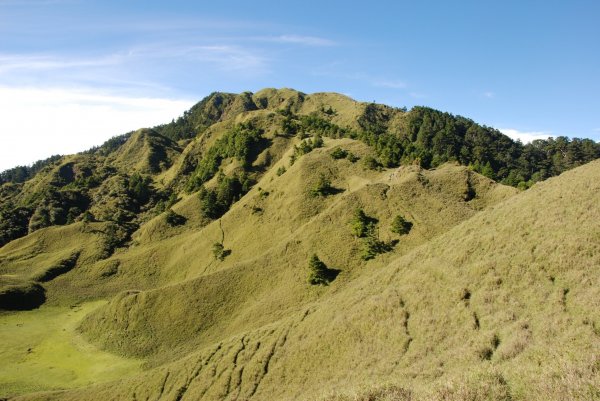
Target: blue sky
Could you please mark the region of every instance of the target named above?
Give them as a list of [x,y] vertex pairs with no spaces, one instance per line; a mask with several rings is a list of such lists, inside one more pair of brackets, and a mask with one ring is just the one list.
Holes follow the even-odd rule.
[[299,1],[286,3],[269,1],[156,1],[0,0],[0,137],[0,169],[31,162],[54,153],[73,153],[97,144],[110,137],[143,126],[150,126],[169,121],[212,91],[256,91],[265,87],[291,87],[305,92],[332,91],[348,94],[358,100],[373,101],[399,106],[425,105],[465,116],[523,139],[562,135],[600,139],[600,1],[376,1],[366,2],[330,1]]

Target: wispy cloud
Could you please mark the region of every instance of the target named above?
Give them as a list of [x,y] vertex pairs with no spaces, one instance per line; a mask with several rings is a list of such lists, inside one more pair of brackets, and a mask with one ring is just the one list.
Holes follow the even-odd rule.
[[519,140],[524,143],[528,143],[534,140],[539,139],[546,139],[554,136],[551,132],[535,131],[520,131],[516,129],[502,128],[498,129],[504,134],[515,140]]
[[48,88],[14,87],[0,86],[0,108],[3,112],[3,131],[11,133],[4,138],[5,146],[0,147],[0,171],[21,164],[28,164],[56,153],[64,154],[78,152],[99,144],[110,137],[143,127],[148,127],[171,121],[193,105],[194,101],[187,99],[171,99],[167,98],[126,96],[90,88],[81,88],[77,89],[56,87]]
[[206,74],[216,76],[253,77],[270,72],[269,61],[262,51],[248,47],[229,44],[176,45],[170,42],[152,43],[128,48],[117,49],[110,53],[88,56],[76,54],[18,54],[0,53],[0,85],[10,85],[52,82],[59,82],[65,85],[103,86],[112,82],[116,85],[138,81],[133,87],[157,87],[156,82],[162,75],[164,70],[181,71],[201,70]]
[[404,89],[408,86],[405,82],[398,80],[384,80],[372,79],[372,85],[376,87],[379,87],[393,89]]
[[266,68],[266,61],[265,57],[261,56],[256,53],[242,47],[229,45],[209,45],[205,46],[193,46],[186,49],[185,53],[190,57],[200,61],[205,61],[213,63],[223,70],[230,71],[240,70],[245,71],[264,71]]
[[62,57],[54,55],[48,55],[32,54],[28,55],[10,54],[0,54],[0,74],[13,70],[54,70],[115,65],[120,62],[121,57],[114,55],[110,55],[97,58],[75,58],[67,56]]
[[309,46],[316,46],[321,47],[334,46],[338,43],[329,39],[313,36],[308,36],[288,34],[289,35],[283,35],[271,37],[264,37],[261,39],[268,41],[280,43],[288,43]]
[[496,94],[494,92],[490,91],[487,91],[483,93],[483,96],[486,98],[491,99],[495,98]]
[[422,93],[414,92],[410,92],[409,95],[410,96],[413,98],[418,99],[422,99],[427,98],[427,95],[426,95]]

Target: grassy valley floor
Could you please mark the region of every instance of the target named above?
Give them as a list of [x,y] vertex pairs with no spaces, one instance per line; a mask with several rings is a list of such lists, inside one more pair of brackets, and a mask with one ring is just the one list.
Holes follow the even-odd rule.
[[125,358],[102,351],[85,341],[75,329],[82,318],[105,303],[105,301],[94,301],[71,307],[44,307],[34,310],[0,315],[0,397],[4,397],[34,391],[61,389],[77,387],[94,383],[108,381],[139,372],[141,368],[142,360]]

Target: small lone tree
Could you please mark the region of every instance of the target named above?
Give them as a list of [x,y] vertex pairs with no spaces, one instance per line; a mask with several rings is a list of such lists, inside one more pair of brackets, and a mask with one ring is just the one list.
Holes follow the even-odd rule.
[[320,196],[326,196],[332,193],[333,189],[331,185],[331,181],[323,174],[321,174],[311,190],[310,191],[311,196],[315,197]]
[[213,255],[217,260],[222,261],[230,254],[231,254],[231,250],[225,249],[223,243],[221,242],[215,242],[212,247],[212,251]]
[[374,230],[373,230],[364,238],[361,250],[361,258],[366,261],[375,258],[379,254],[389,252],[394,248],[395,242],[388,243],[381,240],[377,237]]
[[165,212],[165,221],[172,227],[181,225],[185,224],[186,220],[186,218],[176,213],[170,208]]
[[407,220],[402,216],[401,215],[397,215],[393,220],[392,222],[391,229],[392,232],[400,235],[404,235],[409,233],[413,225],[413,223]]
[[312,285],[327,285],[330,283],[331,279],[330,271],[329,270],[324,263],[320,260],[316,254],[313,254],[309,261],[309,268],[310,270],[308,278],[308,282]]
[[357,208],[354,213],[353,219],[351,221],[351,228],[353,233],[356,237],[363,238],[367,236],[372,232],[373,232],[377,223],[377,219],[367,216],[363,210],[359,208]]

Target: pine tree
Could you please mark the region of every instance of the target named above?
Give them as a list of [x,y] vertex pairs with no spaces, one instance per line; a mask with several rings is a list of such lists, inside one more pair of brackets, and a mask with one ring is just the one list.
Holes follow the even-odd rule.
[[312,285],[328,285],[331,280],[330,274],[329,270],[324,263],[320,260],[316,254],[313,254],[309,261],[309,267],[310,271],[309,273],[308,282]]
[[403,216],[399,215],[397,215],[392,222],[391,229],[392,232],[400,235],[404,235],[409,233],[413,225],[413,223],[406,220]]

